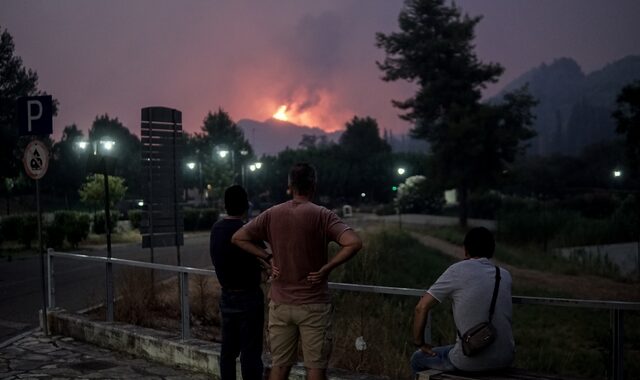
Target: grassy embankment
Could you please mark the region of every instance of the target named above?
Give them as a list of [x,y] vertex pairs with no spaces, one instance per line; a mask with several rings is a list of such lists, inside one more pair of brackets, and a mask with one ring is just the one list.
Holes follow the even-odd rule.
[[[592,378],[605,378],[609,362],[610,332],[608,311],[521,305],[514,305],[514,333],[518,351],[515,366],[541,372]],[[418,299],[414,297],[387,296],[348,292],[336,292],[336,334],[333,366],[371,373],[379,373],[395,378],[409,378],[408,360],[414,348],[409,343],[413,309]],[[416,288],[427,288],[453,260],[423,246],[406,232],[395,230],[368,235],[364,251],[332,275],[332,281]],[[640,372],[640,314],[628,312],[625,316],[625,367],[629,378],[639,378]],[[455,336],[449,303],[436,308],[433,315],[433,340],[436,345],[453,343]],[[502,258],[508,257],[510,263],[544,267],[549,264],[526,253],[513,251],[508,247],[499,247],[497,255]],[[519,295],[562,297],[571,297],[568,293],[514,284],[513,293]],[[368,344],[367,350],[360,352],[355,350],[354,342],[357,336],[363,336]],[[562,263],[554,263],[559,271],[565,271]]]

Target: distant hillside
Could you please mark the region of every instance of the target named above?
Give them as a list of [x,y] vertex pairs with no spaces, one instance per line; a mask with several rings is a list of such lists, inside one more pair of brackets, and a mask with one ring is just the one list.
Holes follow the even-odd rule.
[[[337,143],[342,135],[342,131],[328,133],[319,128],[315,127],[300,126],[295,124],[270,118],[262,122],[249,119],[242,119],[236,123],[243,130],[245,137],[248,139],[257,155],[275,155],[288,147],[292,149],[300,148],[300,143],[304,135],[308,135],[315,136],[321,139],[324,138],[328,142],[333,142]],[[407,135],[395,135],[390,131],[385,130],[383,137],[389,144],[394,152],[426,152],[428,145],[422,140],[416,140],[411,138]]]
[[538,134],[532,141],[530,153],[544,155],[560,152],[576,155],[584,146],[597,142],[610,139],[615,136],[615,124],[611,117],[617,95],[624,86],[640,78],[640,56],[628,56],[586,75],[573,59],[567,58],[556,59],[552,64],[543,64],[529,71],[507,85],[496,98],[500,98],[504,93],[528,84],[530,91],[539,102],[535,110],[536,119],[534,127]]
[[262,122],[249,119],[243,119],[237,122],[238,126],[244,131],[245,136],[249,141],[257,155],[265,154],[270,155],[275,155],[288,147],[293,149],[297,149],[302,139],[303,135],[326,136],[328,140],[337,142],[342,132],[336,132],[328,133],[319,128],[315,127],[300,126],[295,124],[270,118]]

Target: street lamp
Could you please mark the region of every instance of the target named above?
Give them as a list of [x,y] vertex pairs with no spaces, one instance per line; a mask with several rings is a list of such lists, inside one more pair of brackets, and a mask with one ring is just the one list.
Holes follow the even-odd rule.
[[[219,156],[224,160],[229,154],[231,157],[231,165],[235,182],[236,177],[235,156],[235,151],[232,149],[228,149],[224,148],[218,148],[216,149]],[[244,163],[242,163],[241,168],[241,182],[244,187],[245,185],[245,172]],[[249,151],[245,149],[241,149],[237,152],[242,156],[245,156],[249,154]]]
[[621,170],[617,169],[615,170],[613,170],[612,174],[614,178],[618,178],[622,177],[623,172]]
[[202,188],[202,166],[200,162],[198,162],[190,161],[186,163],[187,168],[192,171],[196,168],[197,165],[198,169],[198,184],[197,188],[198,190],[198,194],[200,198],[200,203],[203,203],[203,195],[201,190]]
[[406,169],[402,167],[400,167],[397,169],[397,173],[400,175],[404,175],[406,171]]
[[[109,138],[104,137],[99,140],[90,142],[86,141],[78,141],[77,145],[81,150],[85,151],[92,145],[93,151],[89,159],[94,161],[99,159],[102,163],[102,172],[104,177],[105,209],[105,220],[107,247],[107,257],[110,259],[112,255],[111,242],[111,227],[110,204],[109,188],[107,164],[107,160],[109,153],[113,150],[116,143]],[[107,262],[106,267],[106,294],[107,316],[107,321],[113,321],[114,317],[113,304],[114,295],[113,288],[113,283],[112,266],[111,262]]]

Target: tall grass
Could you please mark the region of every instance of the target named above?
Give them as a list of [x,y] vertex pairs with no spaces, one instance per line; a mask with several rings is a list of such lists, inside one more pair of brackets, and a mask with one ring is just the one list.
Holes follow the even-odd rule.
[[[608,311],[524,305],[514,305],[513,326],[517,349],[515,366],[538,372],[592,378],[607,378],[610,360],[611,334]],[[386,375],[392,378],[410,378],[408,360],[414,349],[410,343],[413,309],[418,299],[411,297],[356,293],[339,291],[334,296],[336,308],[334,352],[332,366],[361,372]],[[426,248],[405,232],[396,230],[367,235],[363,252],[332,275],[333,281],[427,289],[453,261]],[[640,313],[627,312],[625,316],[625,369],[629,379],[640,378]],[[437,345],[451,344],[456,340],[450,302],[435,307],[432,316],[432,344]],[[533,287],[523,288],[516,287],[513,293],[533,296],[554,297],[567,296],[554,290]],[[367,343],[366,351],[357,351],[354,342],[361,335]],[[448,230],[454,238],[459,233]]]
[[[385,375],[394,378],[410,378],[408,360],[414,349],[410,341],[413,310],[418,300],[416,297],[342,292],[336,292],[334,299],[336,308],[335,331],[335,341],[332,366],[360,372]],[[420,288],[425,288],[434,281],[453,261],[449,258],[427,249],[405,232],[398,230],[391,230],[365,236],[365,248],[354,259],[338,269],[332,274],[331,281],[374,285]],[[453,339],[453,330],[449,328],[434,328],[434,341],[438,344],[443,341]],[[437,310],[433,318],[439,322],[439,326],[451,326],[451,319],[447,306]],[[362,336],[367,343],[367,350],[357,351],[355,347],[355,339]]]
[[[608,312],[595,310],[525,305],[515,305],[513,325],[517,351],[515,366],[534,371],[592,378],[606,378],[610,360],[611,337]],[[410,343],[413,312],[418,297],[335,291],[334,349],[330,366],[358,372],[383,375],[393,379],[410,378],[409,358],[414,349]],[[355,258],[332,273],[330,281],[427,289],[454,260],[425,247],[403,230],[388,230],[364,235],[365,247]],[[131,270],[119,281],[118,293],[125,297],[116,305],[117,319],[150,327],[179,331],[179,309],[177,281],[169,281],[156,288],[156,298],[150,302],[145,271]],[[190,291],[192,334],[203,339],[215,339],[220,332],[217,305],[218,291],[214,280],[191,276]],[[625,370],[629,379],[640,378],[640,313],[626,312],[625,317]],[[451,344],[456,340],[450,304],[445,303],[435,308],[432,315],[432,344],[437,345]],[[534,296],[566,296],[553,289],[529,288],[516,287],[513,293]],[[358,351],[355,346],[355,339],[362,336],[368,345],[365,351]],[[459,233],[454,230],[448,230],[453,238]]]

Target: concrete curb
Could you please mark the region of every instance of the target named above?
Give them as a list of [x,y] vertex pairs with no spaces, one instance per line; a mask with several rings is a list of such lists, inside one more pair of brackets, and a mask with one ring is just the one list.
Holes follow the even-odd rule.
[[152,329],[134,326],[117,322],[103,322],[91,321],[87,317],[76,314],[69,313],[62,309],[54,309],[47,312],[50,333],[65,336],[106,348],[127,353],[153,361],[177,366],[207,373],[219,377],[219,360],[220,344],[193,339],[181,341],[178,335]]
[[[93,321],[85,316],[68,312],[63,309],[57,308],[48,310],[47,319],[50,333],[69,337],[108,349],[124,352],[153,361],[168,365],[172,365],[209,374],[219,378],[220,344],[196,339],[181,340],[177,334],[115,322]],[[334,380],[384,379],[382,377],[348,372],[341,370],[329,369],[328,378]],[[301,366],[293,366],[289,378],[291,380],[306,380],[306,370]],[[238,378],[242,377],[238,360],[237,365]]]

